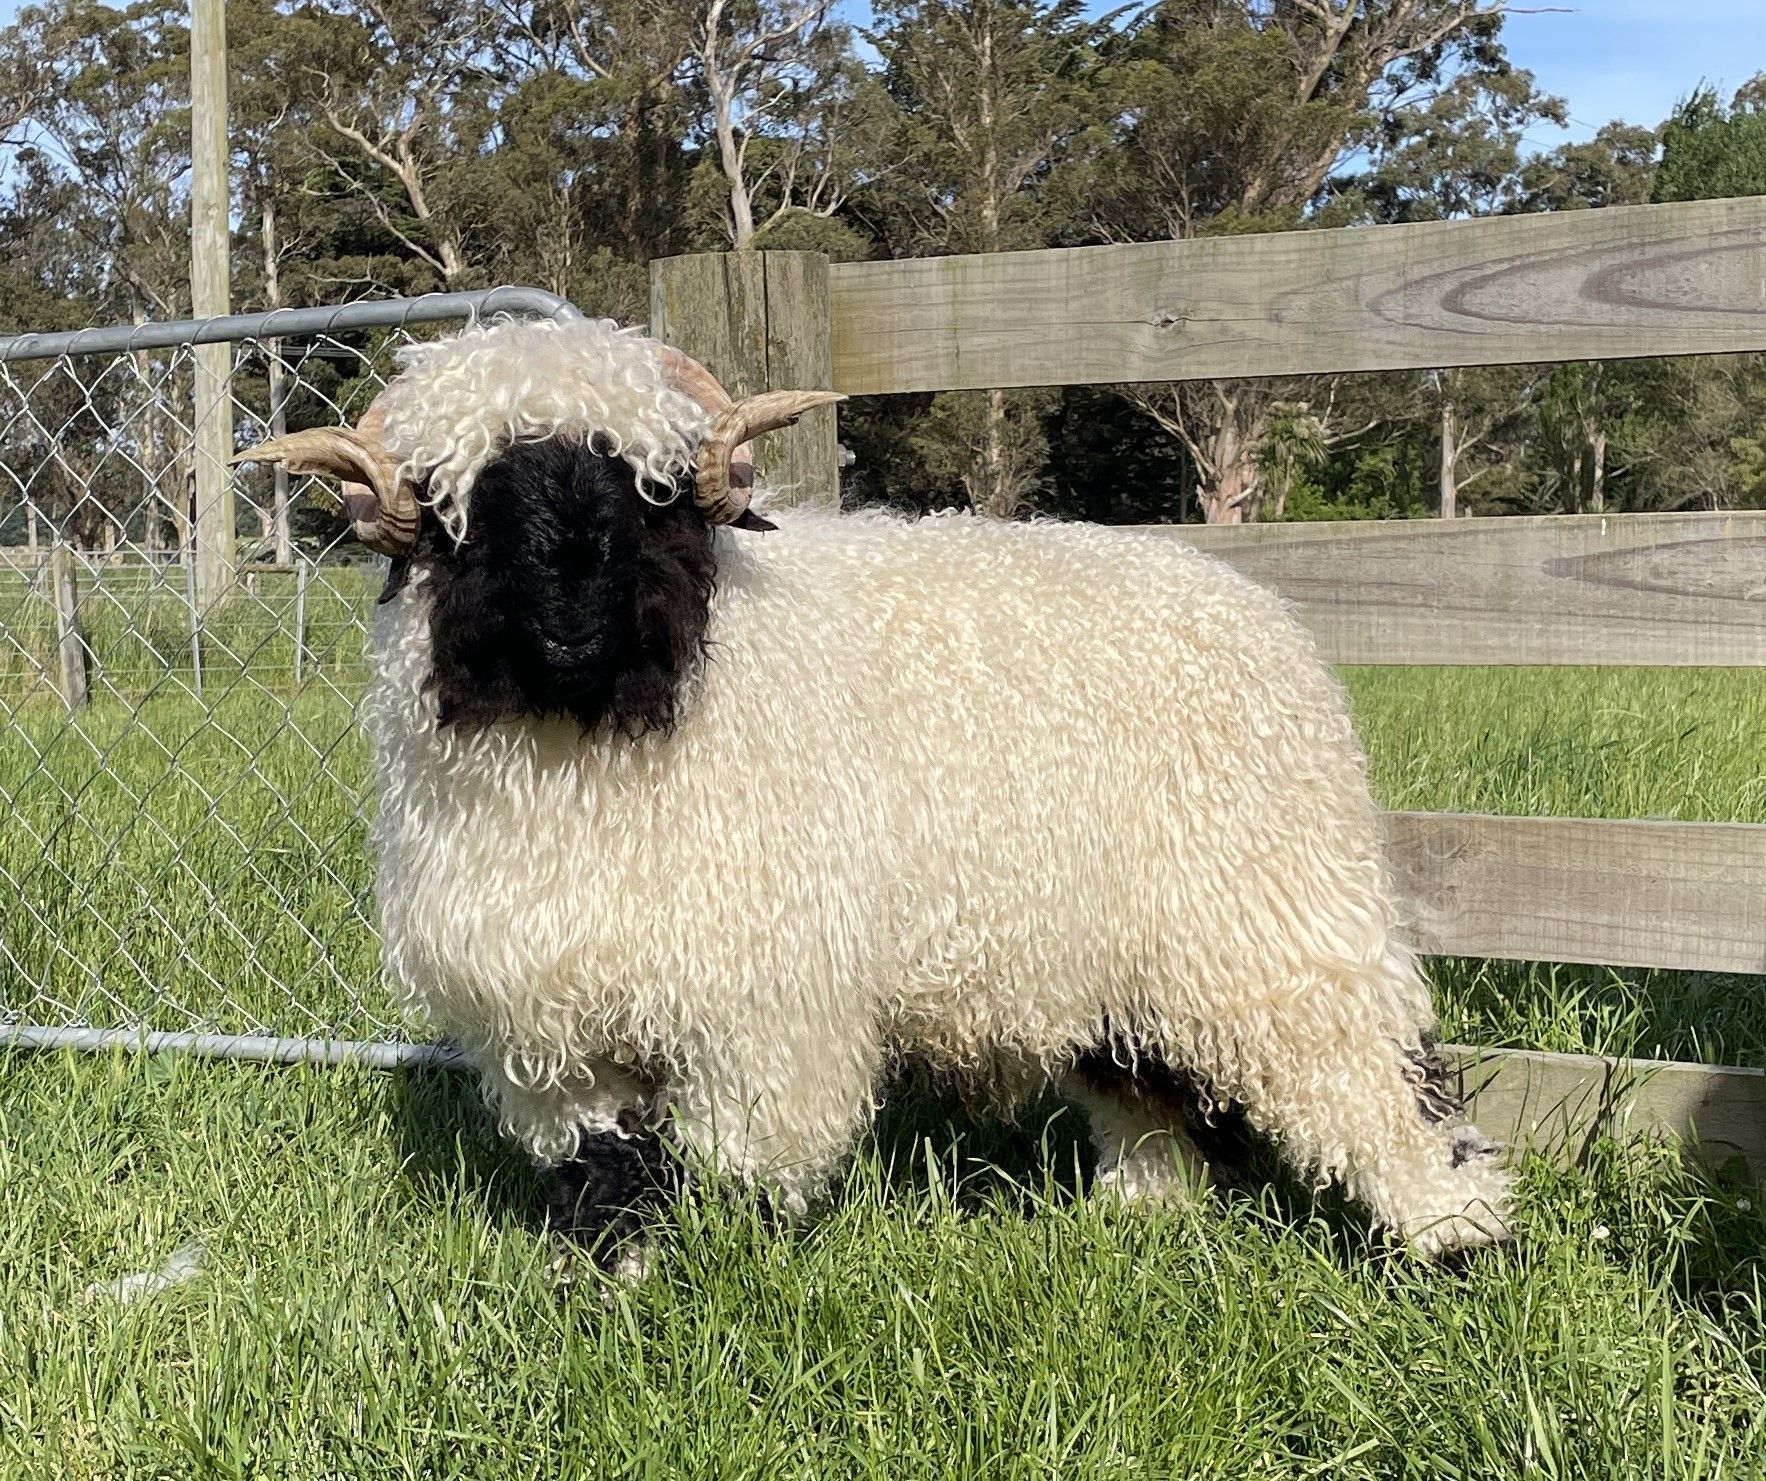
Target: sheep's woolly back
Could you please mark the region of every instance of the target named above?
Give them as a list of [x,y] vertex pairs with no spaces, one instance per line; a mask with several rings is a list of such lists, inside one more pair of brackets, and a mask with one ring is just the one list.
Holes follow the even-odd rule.
[[411,346],[400,353],[401,371],[377,402],[384,446],[400,461],[401,473],[419,487],[456,543],[466,538],[473,486],[487,465],[513,443],[555,437],[598,439],[602,448],[630,464],[647,499],[669,502],[711,420],[703,408],[667,383],[654,341],[607,320],[519,321],[506,319],[472,327],[444,340]]

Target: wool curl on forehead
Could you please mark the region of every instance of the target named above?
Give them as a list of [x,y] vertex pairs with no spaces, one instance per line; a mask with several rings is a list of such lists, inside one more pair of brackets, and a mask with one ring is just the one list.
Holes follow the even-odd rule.
[[700,404],[668,385],[654,342],[609,320],[521,321],[504,319],[400,351],[400,372],[376,403],[382,443],[427,502],[456,544],[466,539],[472,489],[486,466],[514,443],[562,436],[589,439],[633,468],[640,492],[654,503],[670,503],[711,420]]

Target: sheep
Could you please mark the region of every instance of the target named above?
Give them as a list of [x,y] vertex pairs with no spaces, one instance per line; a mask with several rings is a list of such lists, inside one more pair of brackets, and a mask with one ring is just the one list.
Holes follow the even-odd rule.
[[1318,1185],[1339,1179],[1389,1236],[1425,1256],[1508,1236],[1507,1181],[1498,1153],[1447,1093],[1425,980],[1398,938],[1366,768],[1339,684],[1283,601],[1203,553],[1148,532],[945,516],[756,509],[748,439],[833,396],[785,393],[734,403],[700,365],[634,331],[581,321],[485,324],[416,348],[357,428],[313,428],[239,454],[338,478],[358,535],[394,559],[375,619],[368,718],[381,794],[372,835],[386,967],[407,1002],[463,1047],[505,1132],[555,1173],[553,1226],[610,1262],[643,1260],[636,1231],[677,1170],[754,1186],[784,1216],[802,1215],[840,1167],[897,1065],[927,1065],[980,1106],[1012,1108],[1051,1085],[1090,1118],[1099,1194],[1158,1205],[1192,1198],[1204,1179],[1185,1101],[1235,1105]]

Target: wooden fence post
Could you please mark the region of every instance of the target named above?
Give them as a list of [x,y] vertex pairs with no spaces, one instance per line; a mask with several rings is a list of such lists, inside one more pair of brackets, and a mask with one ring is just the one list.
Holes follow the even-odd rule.
[[[196,319],[229,313],[229,268],[227,92],[227,49],[223,0],[194,0],[191,6],[192,188],[192,305]],[[222,343],[195,347],[193,472],[195,489],[193,530],[197,601],[204,612],[221,599],[233,582],[236,562],[235,500],[228,462],[233,449],[230,383],[232,346]]]
[[59,678],[62,695],[70,711],[86,707],[89,700],[89,681],[86,643],[79,624],[77,579],[72,555],[67,545],[58,540],[51,551],[50,566],[51,599],[55,611]]
[[308,564],[303,552],[295,552],[297,556],[293,645],[293,686],[297,692],[303,681],[305,617],[306,596],[308,577]]
[[[735,397],[775,389],[832,389],[832,352],[828,258],[813,252],[755,252],[698,254],[652,261],[650,333],[702,361]],[[830,407],[808,412],[797,426],[768,435],[756,448],[758,474],[779,490],[777,504],[799,507],[836,507],[839,497],[836,411]]]

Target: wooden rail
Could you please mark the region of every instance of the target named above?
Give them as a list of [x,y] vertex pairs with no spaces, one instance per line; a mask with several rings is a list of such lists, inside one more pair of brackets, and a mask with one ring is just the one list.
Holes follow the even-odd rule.
[[1697,1149],[1703,1160],[1715,1166],[1739,1156],[1755,1179],[1766,1181],[1766,1071],[1691,1063],[1443,1046],[1457,1063],[1461,1083],[1481,1130],[1517,1149],[1526,1149],[1564,1163],[1577,1163],[1593,1135],[1667,1134]]
[[1766,974],[1766,825],[1600,820],[1397,812],[1387,816],[1388,858],[1408,922],[1410,943],[1428,954]]
[[1350,664],[1496,664],[1642,666],[1766,666],[1766,512],[1147,527],[1207,550],[1295,602],[1329,661]]
[[1268,376],[1766,350],[1766,197],[1453,222],[836,265],[830,271],[833,388],[853,394]]

